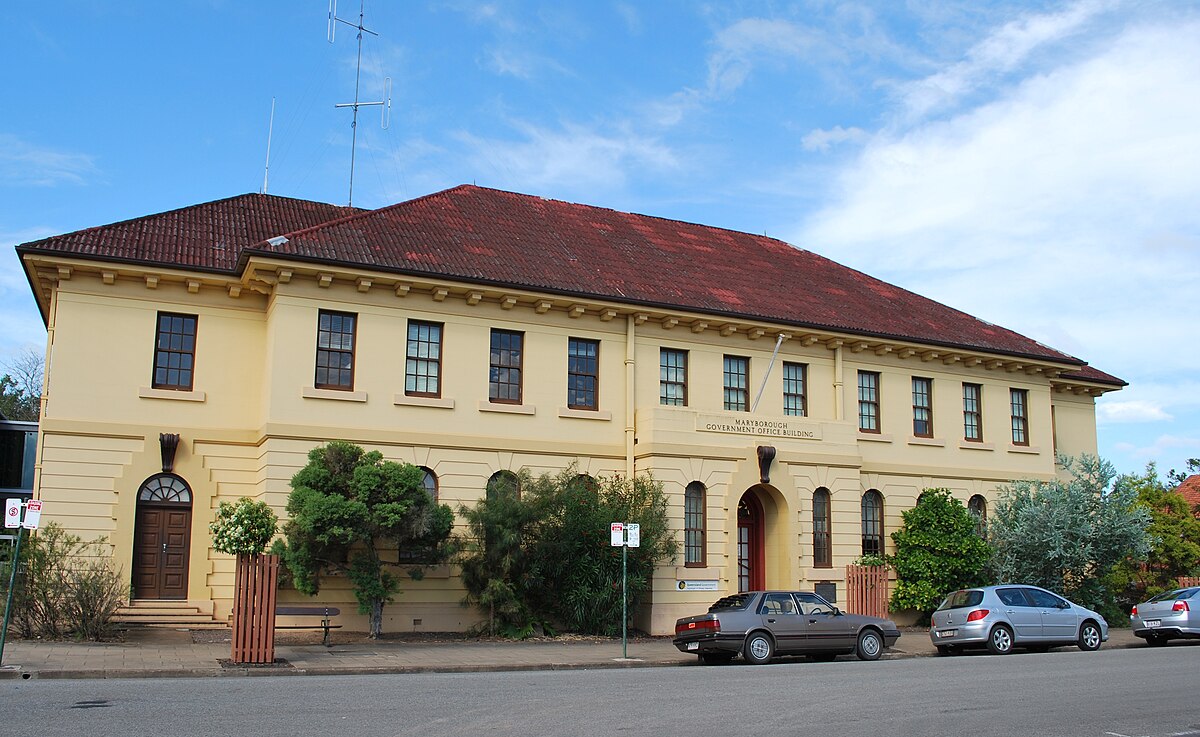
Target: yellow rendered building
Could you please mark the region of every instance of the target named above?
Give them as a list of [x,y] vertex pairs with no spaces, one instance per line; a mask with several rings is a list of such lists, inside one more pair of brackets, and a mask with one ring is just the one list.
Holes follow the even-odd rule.
[[[24,244],[17,249],[47,326],[47,366],[34,487],[45,514],[87,540],[105,535],[136,599],[185,599],[222,618],[231,610],[234,560],[211,549],[208,528],[219,502],[245,496],[265,500],[284,518],[290,480],[315,445],[341,438],[424,468],[429,489],[452,508],[479,500],[493,474],[526,468],[536,474],[571,468],[592,476],[652,473],[668,492],[680,544],[678,559],[659,568],[637,625],[654,634],[671,633],[676,617],[696,613],[722,593],[757,587],[819,588],[845,604],[845,567],[865,553],[891,551],[890,535],[924,488],[945,487],[983,516],[1001,486],[1014,478],[1050,478],[1056,474],[1055,454],[1096,453],[1095,397],[1125,383],[1059,351],[771,238],[463,185],[379,210],[365,211],[266,195],[246,195]],[[451,565],[412,581],[384,612],[384,631],[455,631],[476,623]],[[366,630],[344,580],[331,579],[320,599],[342,607],[345,627]]]

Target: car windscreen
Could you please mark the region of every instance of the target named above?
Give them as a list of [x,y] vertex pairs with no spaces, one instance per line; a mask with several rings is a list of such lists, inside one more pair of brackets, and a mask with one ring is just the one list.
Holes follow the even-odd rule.
[[739,610],[745,609],[748,605],[752,595],[745,593],[741,593],[724,597],[715,602],[709,609],[708,612]]
[[971,607],[979,605],[982,601],[983,597],[983,591],[979,590],[959,590],[947,596],[939,608],[939,610],[954,609]]

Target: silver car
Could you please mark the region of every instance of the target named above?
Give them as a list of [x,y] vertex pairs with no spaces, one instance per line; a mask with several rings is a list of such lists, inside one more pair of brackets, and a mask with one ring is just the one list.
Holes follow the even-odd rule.
[[947,655],[969,647],[986,647],[994,654],[1007,654],[1015,647],[1042,651],[1054,646],[1075,644],[1084,651],[1096,651],[1108,637],[1108,624],[1102,616],[1044,589],[1028,585],[1002,585],[960,590],[949,594],[932,616],[930,636],[940,655]]
[[1134,606],[1131,612],[1131,627],[1134,635],[1145,639],[1148,645],[1162,645],[1171,639],[1200,638],[1200,587],[1191,587],[1166,592]]

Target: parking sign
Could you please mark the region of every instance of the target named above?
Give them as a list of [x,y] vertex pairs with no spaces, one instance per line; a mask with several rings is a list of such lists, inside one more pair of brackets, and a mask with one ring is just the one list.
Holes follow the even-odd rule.
[[21,503],[20,499],[11,498],[6,500],[4,523],[4,527],[9,528],[15,528],[20,527],[21,516],[20,513]]
[[40,521],[40,517],[42,509],[42,502],[39,500],[32,500],[26,503],[26,510],[23,525],[24,528],[33,530],[38,528]]

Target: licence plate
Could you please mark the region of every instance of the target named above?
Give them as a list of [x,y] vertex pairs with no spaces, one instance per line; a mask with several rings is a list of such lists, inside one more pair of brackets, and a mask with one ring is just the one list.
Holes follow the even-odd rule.
[[937,633],[939,637],[947,638],[957,636],[957,629],[950,629],[948,630],[942,630]]
[[1146,626],[1150,628],[1156,628],[1161,626],[1161,620],[1153,619],[1155,620],[1145,620]]
[[689,651],[693,651],[698,650],[699,644],[698,642],[691,642],[686,644],[686,649]]

